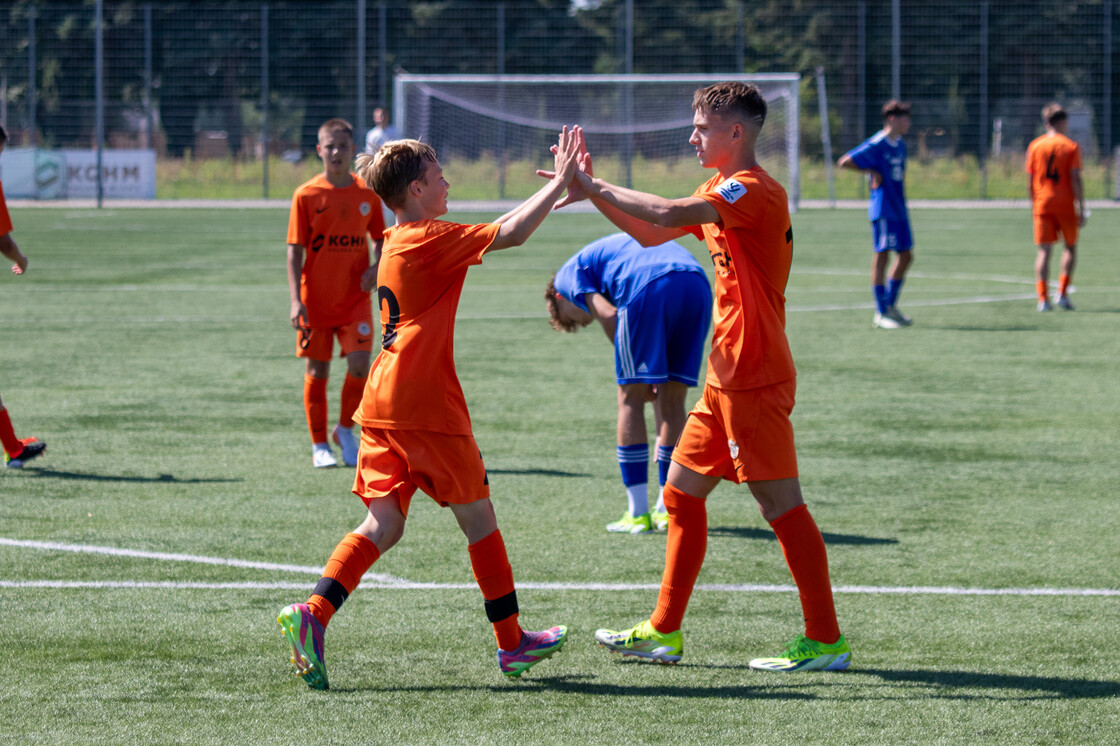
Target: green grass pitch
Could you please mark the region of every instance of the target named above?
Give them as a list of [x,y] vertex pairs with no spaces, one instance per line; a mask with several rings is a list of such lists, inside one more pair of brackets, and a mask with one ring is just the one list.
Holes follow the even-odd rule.
[[[610,536],[602,529],[625,505],[614,456],[615,392],[609,342],[595,328],[564,336],[548,329],[541,298],[546,280],[568,255],[611,228],[596,214],[555,214],[527,246],[495,254],[469,272],[456,329],[457,361],[530,629],[566,623],[572,630],[565,651],[514,682],[502,679],[462,538],[450,514],[418,495],[403,540],[373,571],[430,586],[360,587],[332,623],[326,639],[332,692],[313,692],[291,674],[275,617],[282,605],[305,598],[336,541],[362,518],[348,470],[313,471],[301,406],[302,365],[295,359],[284,269],[285,210],[15,209],[15,237],[32,261],[25,277],[0,277],[0,390],[19,433],[47,439],[49,451],[22,471],[0,469],[0,743],[789,743],[1120,743],[1120,597],[1120,482],[1120,266],[1114,258],[1120,211],[1097,209],[1083,235],[1072,313],[1034,311],[1030,219],[1024,210],[920,210],[913,213],[917,257],[899,305],[916,319],[910,330],[871,329],[869,231],[863,211],[804,211],[794,216],[795,261],[788,289],[788,330],[800,374],[795,420],[804,493],[828,543],[840,622],[854,649],[853,669],[842,674],[769,675],[748,670],[749,658],[773,654],[801,628],[799,606],[777,544],[745,488],[724,485],[711,497],[708,557],[685,621],[685,658],[678,667],[656,666],[610,655],[592,643],[595,628],[630,626],[652,611],[663,560],[664,536]],[[342,372],[336,362],[330,393],[333,419]],[[684,242],[711,265],[697,241]],[[474,223],[493,215],[455,214]],[[758,590],[713,587],[756,583]]]

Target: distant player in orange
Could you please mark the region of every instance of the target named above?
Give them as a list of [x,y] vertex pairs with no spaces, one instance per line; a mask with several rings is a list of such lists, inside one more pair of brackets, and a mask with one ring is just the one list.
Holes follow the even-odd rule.
[[623,632],[600,628],[594,637],[610,650],[667,663],[680,661],[683,651],[682,621],[706,552],[707,526],[706,498],[723,479],[746,484],[775,533],[800,594],[805,630],[776,657],[750,660],[750,668],[771,671],[842,670],[849,666],[852,651],[837,627],[824,540],[801,495],[790,414],[794,404],[796,372],[785,332],[785,289],[791,265],[793,238],[786,191],[757,163],[755,145],[767,113],[766,100],[756,86],[730,81],[697,90],[693,98],[694,129],[689,141],[695,148],[701,165],[718,172],[687,198],[669,199],[621,187],[590,176],[590,158],[584,155],[565,204],[586,194],[606,217],[645,246],[655,246],[689,233],[706,242],[715,267],[714,334],[703,396],[691,412],[673,453],[663,497],[669,516],[666,559],[657,606],[650,618]]
[[[358,156],[358,171],[394,211],[397,224],[387,230],[377,278],[383,348],[374,363],[355,419],[362,425],[358,468],[353,490],[367,506],[365,521],[338,544],[308,602],[285,607],[277,618],[292,649],[292,662],[311,688],[328,688],[323,649],[323,632],[331,618],[373,564],[401,538],[412,496],[418,489],[452,511],[467,540],[470,559],[498,645],[497,657],[501,674],[514,677],[561,649],[568,629],[560,625],[541,632],[522,631],[513,575],[491,501],[485,468],[474,435],[453,358],[454,319],[468,268],[481,262],[486,253],[523,244],[546,217],[571,180],[578,153],[578,139],[564,127],[554,160],[556,176],[524,203],[491,224],[465,225],[437,220],[446,213],[449,185],[431,146],[410,138],[386,143],[373,155]],[[462,647],[458,641],[441,637],[434,642],[445,649]]]
[[1085,225],[1090,213],[1084,200],[1081,177],[1082,160],[1080,146],[1066,135],[1069,122],[1067,113],[1058,103],[1050,103],[1041,112],[1047,131],[1029,144],[1026,157],[1026,170],[1029,175],[1028,186],[1033,208],[1034,239],[1038,249],[1035,266],[1035,277],[1039,311],[1050,311],[1052,307],[1048,295],[1049,262],[1051,248],[1060,234],[1065,243],[1056,303],[1062,309],[1073,310],[1068,294],[1076,259],[1076,246],[1079,228]]
[[[354,433],[352,415],[359,402],[369,368],[374,336],[369,292],[375,280],[384,226],[381,203],[375,192],[349,170],[355,153],[352,127],[344,119],[330,119],[319,128],[316,150],[324,165],[324,172],[298,187],[292,199],[287,236],[287,270],[291,304],[290,323],[298,332],[297,357],[305,358],[304,406],[312,443],[313,465],[317,468],[337,466],[337,462],[327,440],[327,387],[331,360],[336,336],[348,368],[342,389],[338,422],[332,432],[332,439],[340,446],[343,463],[355,467],[358,447]],[[373,242],[374,260],[370,262],[370,238]]]
[[[17,437],[13,427],[7,410],[0,399],[0,444],[3,448],[5,468],[21,468],[26,462],[39,456],[46,450],[46,444],[34,437],[22,439]],[[11,269],[14,274],[21,275],[26,271],[28,264],[27,258],[21,251],[11,236],[13,228],[3,192],[2,182],[0,182],[0,254],[14,262]],[[0,126],[0,154],[2,154],[8,140],[6,131]]]

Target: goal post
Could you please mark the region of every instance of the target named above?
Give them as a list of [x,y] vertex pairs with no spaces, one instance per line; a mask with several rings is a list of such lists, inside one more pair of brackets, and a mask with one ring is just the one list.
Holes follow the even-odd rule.
[[[679,197],[683,179],[690,190],[704,175],[688,142],[692,128],[692,100],[695,89],[725,80],[757,84],[768,102],[768,115],[756,148],[760,164],[786,188],[792,210],[800,201],[799,138],[799,89],[801,77],[798,73],[741,74],[613,75],[429,75],[398,73],[394,80],[394,121],[405,136],[419,139],[434,146],[443,164],[479,164],[471,173],[492,176],[494,198],[527,197],[540,181],[523,175],[549,163],[548,150],[561,126],[579,124],[585,130],[597,173],[635,188]],[[469,184],[475,192],[489,185]]]

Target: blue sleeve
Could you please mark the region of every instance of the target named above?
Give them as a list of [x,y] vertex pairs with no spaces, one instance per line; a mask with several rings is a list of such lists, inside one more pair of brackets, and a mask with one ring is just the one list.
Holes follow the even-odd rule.
[[558,271],[554,281],[554,285],[558,293],[584,311],[588,310],[583,297],[584,293],[602,293],[602,263],[598,261],[594,252],[585,249],[572,256]]
[[882,161],[879,149],[876,147],[877,143],[867,140],[847,153],[847,154],[858,167],[863,170],[874,170],[882,173]]

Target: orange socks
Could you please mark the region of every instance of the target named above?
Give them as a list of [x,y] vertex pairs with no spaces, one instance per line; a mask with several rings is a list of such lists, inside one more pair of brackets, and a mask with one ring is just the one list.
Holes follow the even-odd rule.
[[1059,296],[1066,296],[1067,294],[1068,287],[1070,283],[1070,279],[1069,275],[1065,274],[1061,274],[1059,277]]
[[649,619],[652,626],[661,633],[670,633],[680,629],[684,614],[705,556],[707,540],[707,517],[705,500],[688,495],[667,483],[662,494],[669,519],[665,565],[656,609]]
[[6,453],[10,456],[14,456],[22,451],[24,445],[16,435],[6,408],[0,408],[0,443]]
[[307,421],[309,427],[312,443],[322,443],[327,442],[327,389],[328,379],[317,379],[305,374],[304,387],[304,404]]
[[837,642],[840,634],[834,606],[829,576],[826,548],[823,538],[806,505],[802,504],[786,512],[770,524],[778,538],[791,573],[798,588],[806,625],[805,633],[810,639],[827,644]]
[[349,533],[339,542],[325,566],[323,576],[315,587],[307,603],[312,613],[325,628],[333,615],[358,585],[362,577],[379,558],[380,553],[375,544],[365,536],[355,533]]
[[500,531],[496,530],[483,539],[468,546],[473,574],[483,595],[486,614],[493,627],[498,646],[501,650],[512,651],[521,644],[522,630],[518,621],[518,607],[512,571]]
[[353,427],[353,415],[361,401],[364,390],[365,379],[353,376],[347,371],[342,388],[339,424],[346,428]]
[[1036,293],[1039,300],[1043,301],[1048,299],[1047,283],[1043,281],[1036,281]]

